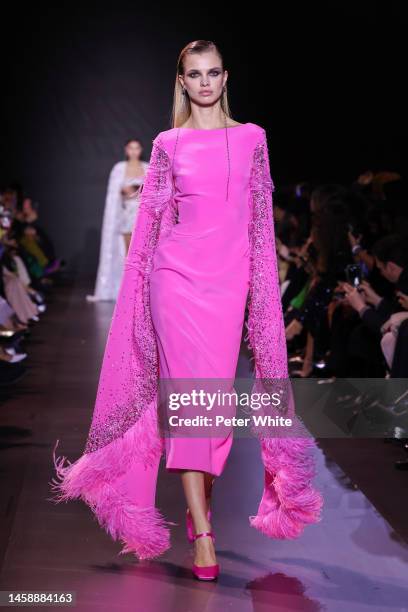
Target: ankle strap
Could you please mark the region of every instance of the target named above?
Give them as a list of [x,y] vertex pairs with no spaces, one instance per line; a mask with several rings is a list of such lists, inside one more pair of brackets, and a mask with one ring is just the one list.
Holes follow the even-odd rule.
[[215,541],[215,537],[213,532],[212,531],[208,531],[206,532],[202,532],[194,535],[193,538],[195,540],[198,538],[206,536],[208,536],[212,537],[213,541]]

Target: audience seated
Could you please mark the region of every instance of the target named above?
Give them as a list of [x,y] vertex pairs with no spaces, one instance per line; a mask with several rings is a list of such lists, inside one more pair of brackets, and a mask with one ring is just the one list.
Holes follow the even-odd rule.
[[46,311],[47,292],[52,288],[57,274],[64,266],[64,262],[56,258],[53,243],[39,223],[39,216],[30,198],[24,197],[20,203],[17,190],[12,187],[6,187],[0,194],[0,387],[16,383],[27,370],[24,361],[28,355],[30,328],[39,322],[42,314]]

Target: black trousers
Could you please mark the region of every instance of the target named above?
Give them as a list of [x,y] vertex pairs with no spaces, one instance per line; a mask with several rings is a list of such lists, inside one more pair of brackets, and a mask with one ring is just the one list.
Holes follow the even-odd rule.
[[330,335],[330,354],[327,364],[337,377],[374,378],[383,378],[386,373],[386,363],[381,348],[381,334],[374,332],[362,323],[358,313],[346,310],[340,306],[336,308],[333,314]]

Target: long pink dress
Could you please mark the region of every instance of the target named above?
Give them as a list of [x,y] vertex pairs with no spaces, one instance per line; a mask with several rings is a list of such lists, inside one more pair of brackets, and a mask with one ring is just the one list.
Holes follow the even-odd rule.
[[[208,130],[184,128],[175,128],[161,133],[161,142],[171,157],[178,138],[173,165],[173,174],[176,188],[174,199],[179,221],[156,247],[150,279],[150,299],[152,319],[158,342],[160,376],[164,378],[234,379],[242,334],[246,302],[249,288],[249,238],[248,229],[250,217],[249,194],[251,155],[259,134],[257,126],[250,123],[228,128],[228,146],[231,159],[228,200],[226,194],[228,163],[225,128]],[[232,433],[224,437],[208,436],[166,437],[166,468],[186,468],[205,471],[218,475],[222,473],[232,442]]]
[[140,200],[140,206],[109,331],[90,430],[82,456],[72,464],[63,457],[53,457],[57,477],[50,482],[57,502],[80,498],[91,507],[105,531],[125,545],[121,553],[132,552],[140,559],[157,557],[170,547],[169,524],[155,505],[156,482],[160,458],[165,452],[167,469],[195,469],[221,475],[231,447],[232,431],[223,437],[163,437],[158,427],[158,380],[162,378],[234,380],[243,327],[246,299],[248,303],[247,341],[254,354],[255,391],[262,392],[277,381],[282,391],[284,414],[295,422],[288,438],[282,432],[254,431],[260,440],[260,454],[264,469],[264,490],[255,515],[249,517],[249,524],[271,538],[298,538],[306,525],[319,522],[323,498],[313,486],[315,443],[296,418],[287,367],[286,343],[280,295],[273,222],[272,201],[273,184],[270,173],[266,131],[258,124],[248,123],[234,127],[209,130],[178,128],[163,131],[156,136]]

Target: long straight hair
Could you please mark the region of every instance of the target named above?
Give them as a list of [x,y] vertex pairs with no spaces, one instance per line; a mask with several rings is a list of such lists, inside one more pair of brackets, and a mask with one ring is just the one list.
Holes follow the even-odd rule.
[[[208,51],[215,51],[221,59],[222,66],[224,71],[224,63],[222,55],[218,47],[214,42],[205,40],[196,40],[186,45],[180,53],[177,64],[172,113],[171,126],[172,128],[180,126],[187,121],[191,114],[191,104],[187,92],[183,96],[182,89],[183,89],[178,76],[184,74],[184,59],[187,54],[199,54]],[[231,113],[228,101],[227,87],[225,86],[221,99],[221,107],[227,116],[231,118]]]

